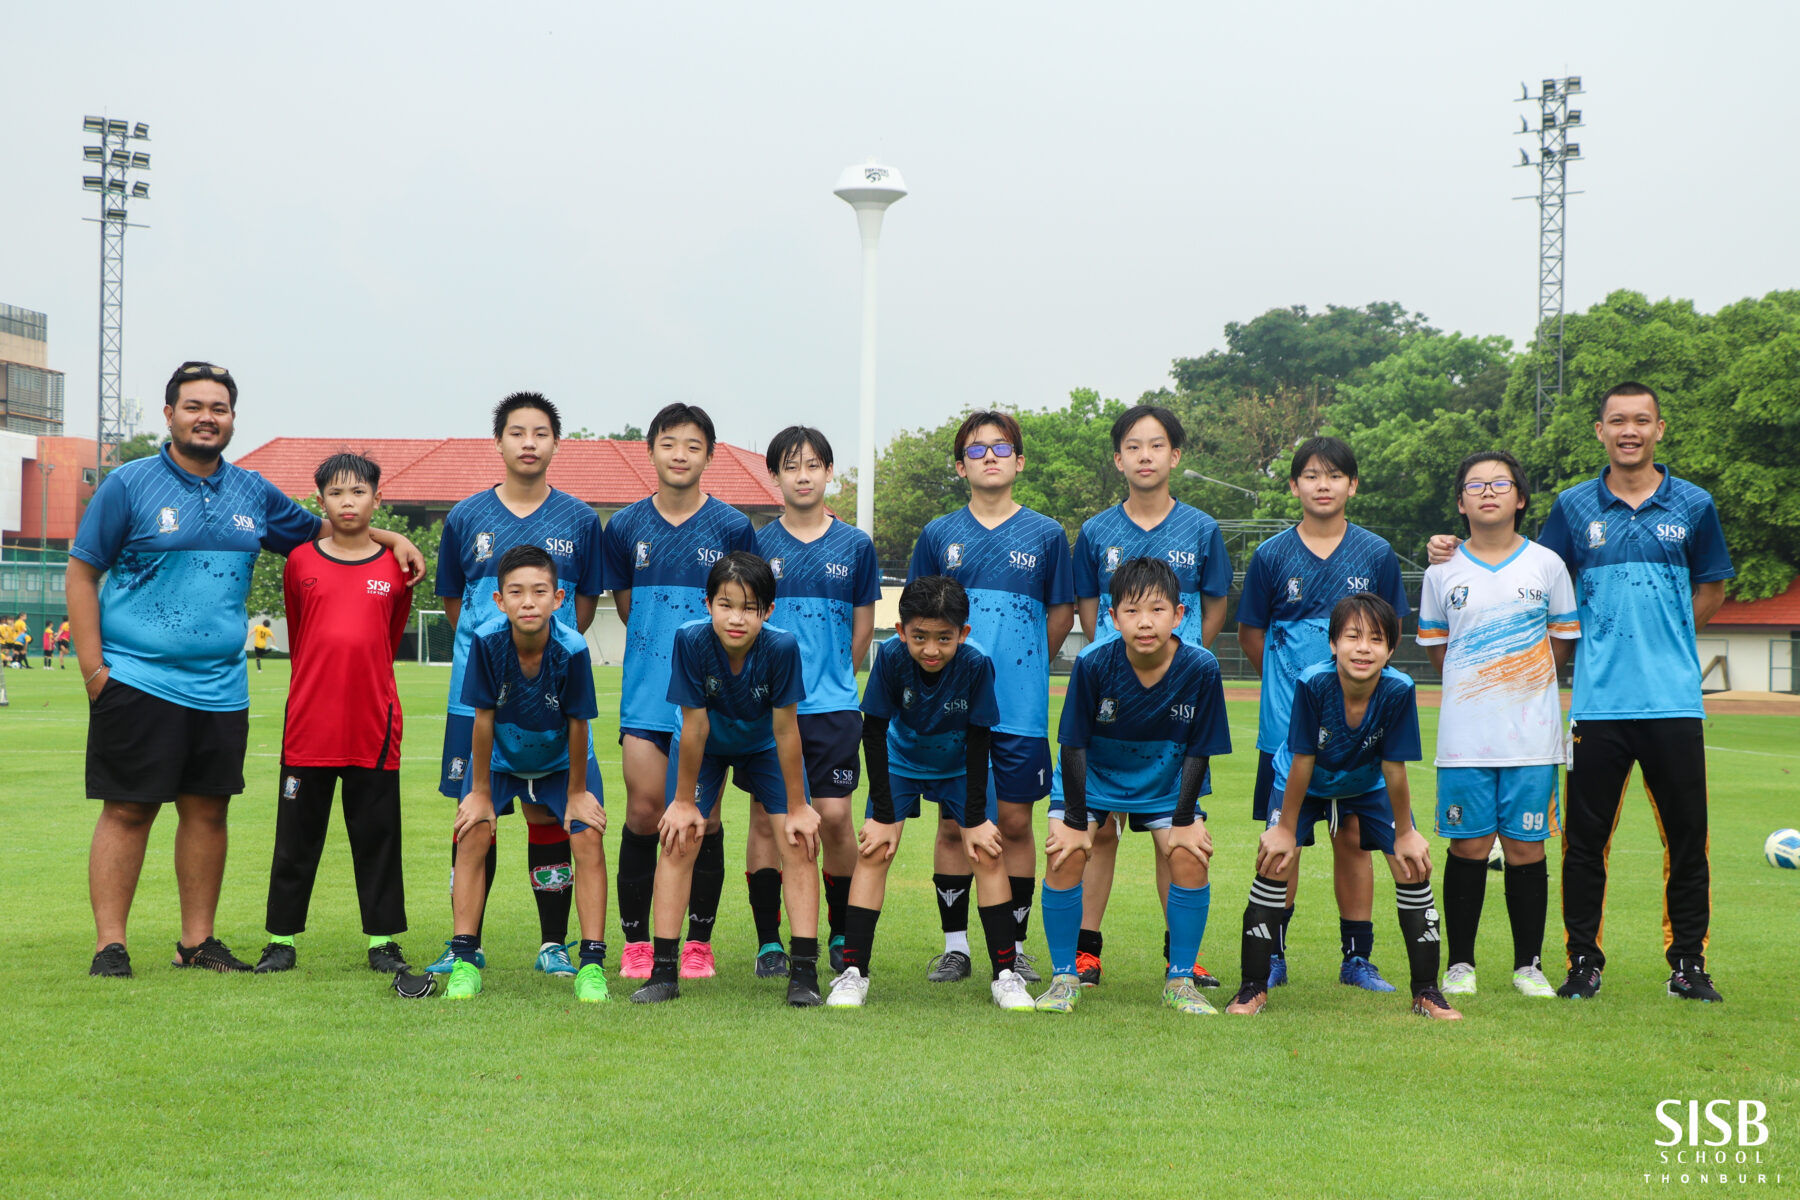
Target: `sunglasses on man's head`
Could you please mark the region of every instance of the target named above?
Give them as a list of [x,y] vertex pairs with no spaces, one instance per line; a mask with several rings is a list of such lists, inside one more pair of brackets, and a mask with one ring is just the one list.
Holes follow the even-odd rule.
[[183,376],[194,376],[209,375],[213,377],[223,377],[231,374],[227,368],[208,364],[193,364],[179,369],[177,374]]
[[1007,442],[999,442],[990,446],[979,444],[970,445],[964,448],[964,456],[971,460],[979,460],[991,452],[996,458],[1004,458],[1011,457],[1015,451],[1014,446]]

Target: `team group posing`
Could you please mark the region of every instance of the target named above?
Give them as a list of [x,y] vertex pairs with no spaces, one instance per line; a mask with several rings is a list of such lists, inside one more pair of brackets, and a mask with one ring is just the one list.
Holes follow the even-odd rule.
[[[584,633],[607,589],[627,630],[619,724],[627,802],[616,879],[624,977],[645,980],[630,999],[647,1004],[679,997],[681,981],[715,974],[712,937],[726,870],[719,801],[727,776],[751,798],[745,862],[760,976],[786,976],[788,1004],[863,1005],[888,871],[906,820],[938,804],[933,880],[945,942],[927,977],[945,983],[970,976],[969,895],[975,895],[997,1006],[1066,1013],[1101,976],[1102,925],[1121,833],[1150,832],[1166,920],[1164,1004],[1205,1015],[1216,979],[1197,963],[1210,905],[1209,761],[1231,751],[1219,667],[1207,646],[1222,628],[1232,571],[1217,522],[1168,493],[1185,434],[1166,408],[1130,408],[1111,429],[1128,499],[1085,522],[1072,552],[1059,524],[1013,501],[1025,445],[1010,414],[973,412],[956,432],[954,469],[970,486],[968,506],[928,524],[915,546],[894,636],[878,646],[859,702],[854,669],[869,649],[881,580],[870,539],[825,508],[832,447],[818,429],[783,429],[766,452],[785,512],[760,530],[701,488],[716,439],[706,412],[680,403],[658,412],[646,434],[658,489],[606,522],[545,478],[562,429],[554,404],[523,392],[498,405],[492,425],[507,479],[455,506],[444,523],[436,583],[456,632],[440,787],[453,800],[453,938],[435,964],[452,999],[481,992],[483,914],[495,871],[495,817],[521,807],[541,931],[538,970],[571,977],[578,1000],[606,1000],[604,810],[589,724],[599,714]],[[1469,456],[1453,492],[1469,538],[1434,538],[1417,635],[1445,676],[1438,745],[1437,831],[1452,840],[1443,882],[1451,965],[1439,988],[1440,935],[1427,841],[1413,824],[1405,763],[1422,757],[1413,681],[1389,666],[1408,608],[1393,550],[1344,518],[1358,475],[1347,444],[1318,437],[1298,447],[1288,474],[1303,520],[1257,548],[1245,573],[1237,636],[1262,678],[1254,817],[1265,826],[1241,933],[1241,983],[1226,1011],[1255,1014],[1288,975],[1285,946],[1302,848],[1328,827],[1347,985],[1394,992],[1372,962],[1373,849],[1391,867],[1415,1013],[1456,1020],[1448,995],[1475,992],[1474,946],[1491,843],[1501,841],[1517,989],[1530,996],[1592,997],[1598,990],[1605,851],[1630,766],[1642,766],[1668,847],[1669,994],[1718,1001],[1703,964],[1709,907],[1696,631],[1716,608],[1731,569],[1710,497],[1653,464],[1662,419],[1653,393],[1628,383],[1605,397],[1596,429],[1613,465],[1599,479],[1561,494],[1538,543],[1517,534],[1529,498],[1519,462],[1499,450]],[[114,746],[150,703],[191,706],[138,602],[179,575],[165,561],[225,536],[222,488],[253,495],[252,514],[233,514],[239,540],[287,553],[287,611],[293,660],[263,973],[293,967],[336,783],[341,779],[371,967],[405,974],[397,773],[401,720],[391,667],[419,558],[409,542],[370,528],[381,470],[364,457],[335,455],[316,472],[325,525],[222,457],[237,387],[221,368],[187,363],[169,383],[170,448],[109,476],[78,536],[70,572],[76,648],[93,702],[88,793],[105,801],[91,876],[137,872],[101,858],[103,841],[149,823],[161,801],[216,819],[222,872],[224,803],[243,778],[195,786],[248,704],[189,713],[185,746]],[[1570,973],[1554,990],[1539,969],[1548,892],[1543,842],[1558,831],[1558,765],[1570,761],[1564,883]],[[1041,977],[1024,946],[1038,879],[1032,805],[1050,797],[1042,907],[1051,982],[1034,1001],[1025,987]],[[130,974],[123,936],[131,889],[94,887],[99,974]],[[177,964],[250,971],[211,935],[212,906],[190,913],[186,876]],[[1070,675],[1052,766],[1048,722],[1050,665],[1078,614],[1089,639]],[[1569,759],[1556,673],[1583,630]],[[243,690],[241,595],[235,637],[212,694]],[[201,502],[191,539],[174,504],[184,494]],[[858,829],[849,801],[866,769],[868,800]],[[821,948],[835,979],[820,988]]]

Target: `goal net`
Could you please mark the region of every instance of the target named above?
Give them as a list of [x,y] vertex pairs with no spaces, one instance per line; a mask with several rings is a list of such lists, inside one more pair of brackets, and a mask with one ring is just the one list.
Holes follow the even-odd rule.
[[418,660],[420,664],[450,666],[453,657],[454,629],[443,610],[424,610],[417,614],[417,634]]

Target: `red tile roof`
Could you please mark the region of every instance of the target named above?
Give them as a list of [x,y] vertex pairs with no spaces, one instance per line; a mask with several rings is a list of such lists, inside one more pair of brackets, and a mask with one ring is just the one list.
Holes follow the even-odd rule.
[[[279,437],[233,461],[257,471],[288,495],[301,496],[314,491],[313,473],[319,462],[335,452],[350,451],[367,456],[383,466],[381,490],[386,501],[411,504],[451,504],[484,487],[503,481],[503,469],[491,440],[482,438],[308,438]],[[548,475],[551,484],[597,506],[620,507],[650,495],[657,483],[644,442],[582,439],[561,441]],[[782,503],[780,492],[766,471],[762,455],[720,442],[703,481],[708,494],[735,507],[778,509]]]
[[1727,599],[1709,623],[1709,628],[1714,625],[1800,627],[1800,579],[1796,579],[1784,593],[1767,599],[1746,602]]

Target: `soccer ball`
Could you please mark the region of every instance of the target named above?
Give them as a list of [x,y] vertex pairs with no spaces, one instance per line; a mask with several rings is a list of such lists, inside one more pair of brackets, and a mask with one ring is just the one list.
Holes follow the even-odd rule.
[[1766,860],[1774,867],[1786,869],[1800,869],[1800,830],[1790,828],[1775,831],[1765,840],[1764,852]]
[[1488,868],[1493,871],[1504,871],[1505,863],[1502,849],[1499,839],[1496,838],[1489,851],[1487,862]]

